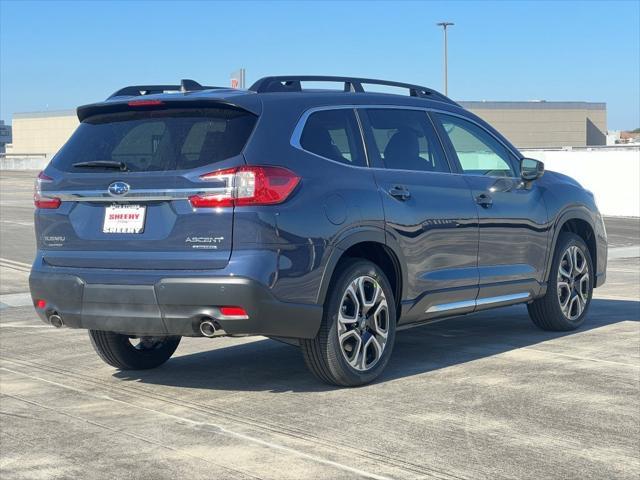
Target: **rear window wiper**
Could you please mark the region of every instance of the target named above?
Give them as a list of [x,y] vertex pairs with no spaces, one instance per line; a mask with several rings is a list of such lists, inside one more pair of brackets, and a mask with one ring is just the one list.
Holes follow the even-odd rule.
[[90,161],[74,163],[72,166],[75,167],[100,168],[113,169],[118,169],[121,171],[128,171],[127,165],[123,162],[119,161],[101,160],[95,161]]

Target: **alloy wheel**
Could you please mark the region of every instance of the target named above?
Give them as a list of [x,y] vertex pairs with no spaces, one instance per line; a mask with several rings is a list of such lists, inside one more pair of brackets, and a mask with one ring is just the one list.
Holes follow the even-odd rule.
[[341,300],[338,315],[338,338],[342,355],[352,368],[359,371],[367,371],[374,367],[382,356],[386,346],[389,332],[389,319],[387,299],[381,286],[375,279],[369,276],[360,276],[353,280],[346,289]]
[[584,253],[578,246],[572,245],[566,249],[561,258],[557,278],[557,295],[561,310],[564,315],[568,320],[573,321],[579,318],[585,309],[589,298],[590,290],[590,282],[588,262]]

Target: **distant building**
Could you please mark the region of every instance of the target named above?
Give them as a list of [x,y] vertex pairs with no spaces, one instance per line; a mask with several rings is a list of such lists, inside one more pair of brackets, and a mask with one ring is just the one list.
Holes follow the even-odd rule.
[[519,148],[540,148],[549,147],[606,145],[606,103],[581,102],[513,101],[464,101],[459,103],[488,122]]
[[68,139],[77,127],[79,123],[75,109],[55,111],[32,112],[26,113],[15,113],[12,120],[13,132],[13,142],[7,149],[7,153],[18,154],[45,154],[50,157],[57,152]]
[[[606,103],[574,102],[475,102],[458,102],[490,123],[519,148],[606,145]],[[22,154],[44,154],[49,157],[56,153],[74,131],[79,123],[75,110],[62,110],[41,112],[17,113],[13,115],[13,143],[7,147],[7,153]]]
[[5,146],[12,142],[12,127],[9,125],[5,125],[5,122],[2,120],[0,120],[0,153],[5,153]]
[[635,144],[640,143],[640,129],[637,129],[633,131],[624,131],[620,132],[620,140],[616,143],[631,144]]

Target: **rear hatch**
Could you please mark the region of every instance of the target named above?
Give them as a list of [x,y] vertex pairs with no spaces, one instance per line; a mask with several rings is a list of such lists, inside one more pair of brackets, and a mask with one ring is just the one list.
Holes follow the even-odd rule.
[[169,106],[153,100],[126,103],[119,109],[109,105],[107,113],[97,112],[83,120],[77,130],[40,176],[36,188],[36,234],[44,262],[54,266],[86,268],[151,269],[217,269],[226,266],[231,256],[234,206],[197,206],[193,199],[222,194],[230,187],[224,177],[209,176],[203,180],[201,176],[217,170],[238,167],[244,164],[242,151],[256,123],[256,115],[238,108],[221,104],[203,106],[175,105]]

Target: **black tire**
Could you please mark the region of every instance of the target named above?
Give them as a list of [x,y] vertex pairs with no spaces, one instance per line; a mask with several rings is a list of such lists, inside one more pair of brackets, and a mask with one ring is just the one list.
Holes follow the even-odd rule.
[[[577,329],[583,324],[592,299],[595,272],[589,250],[582,238],[575,234],[563,231],[558,238],[551,268],[549,275],[546,294],[540,298],[527,305],[530,317],[534,324],[543,330],[552,331],[569,331]],[[573,319],[568,318],[561,308],[561,300],[558,290],[558,273],[566,251],[572,247],[577,247],[585,259],[588,270],[588,280],[584,281],[588,291],[585,296],[586,301],[581,314]],[[569,295],[573,295],[573,290],[569,290]]]
[[[341,386],[358,386],[371,382],[381,374],[390,358],[395,340],[396,324],[396,311],[393,291],[388,280],[380,268],[372,262],[359,259],[350,259],[341,264],[331,284],[325,303],[322,323],[315,339],[300,339],[301,349],[307,366],[316,377],[326,383]],[[384,296],[379,298],[378,307],[370,307],[365,316],[367,321],[386,326],[386,337],[378,336],[379,330],[373,330],[371,326],[363,328],[358,347],[365,345],[364,351],[352,346],[356,357],[361,350],[364,369],[356,369],[347,360],[343,351],[346,342],[341,343],[338,338],[340,329],[355,330],[359,322],[346,326],[338,326],[338,311],[344,312],[342,302],[348,288],[355,280],[363,277],[376,280],[377,284],[369,283],[376,291],[379,286]],[[368,353],[373,353],[377,360],[371,363],[371,368],[366,368]],[[376,336],[376,345],[368,344],[370,338]],[[384,340],[382,352],[375,345],[380,346]],[[386,302],[386,310],[379,306]],[[386,315],[386,325],[384,320]]]
[[129,336],[112,332],[89,330],[89,335],[94,349],[104,362],[121,370],[139,370],[155,368],[163,364],[172,356],[181,340],[181,336],[161,337],[141,337],[139,345],[134,346]]

